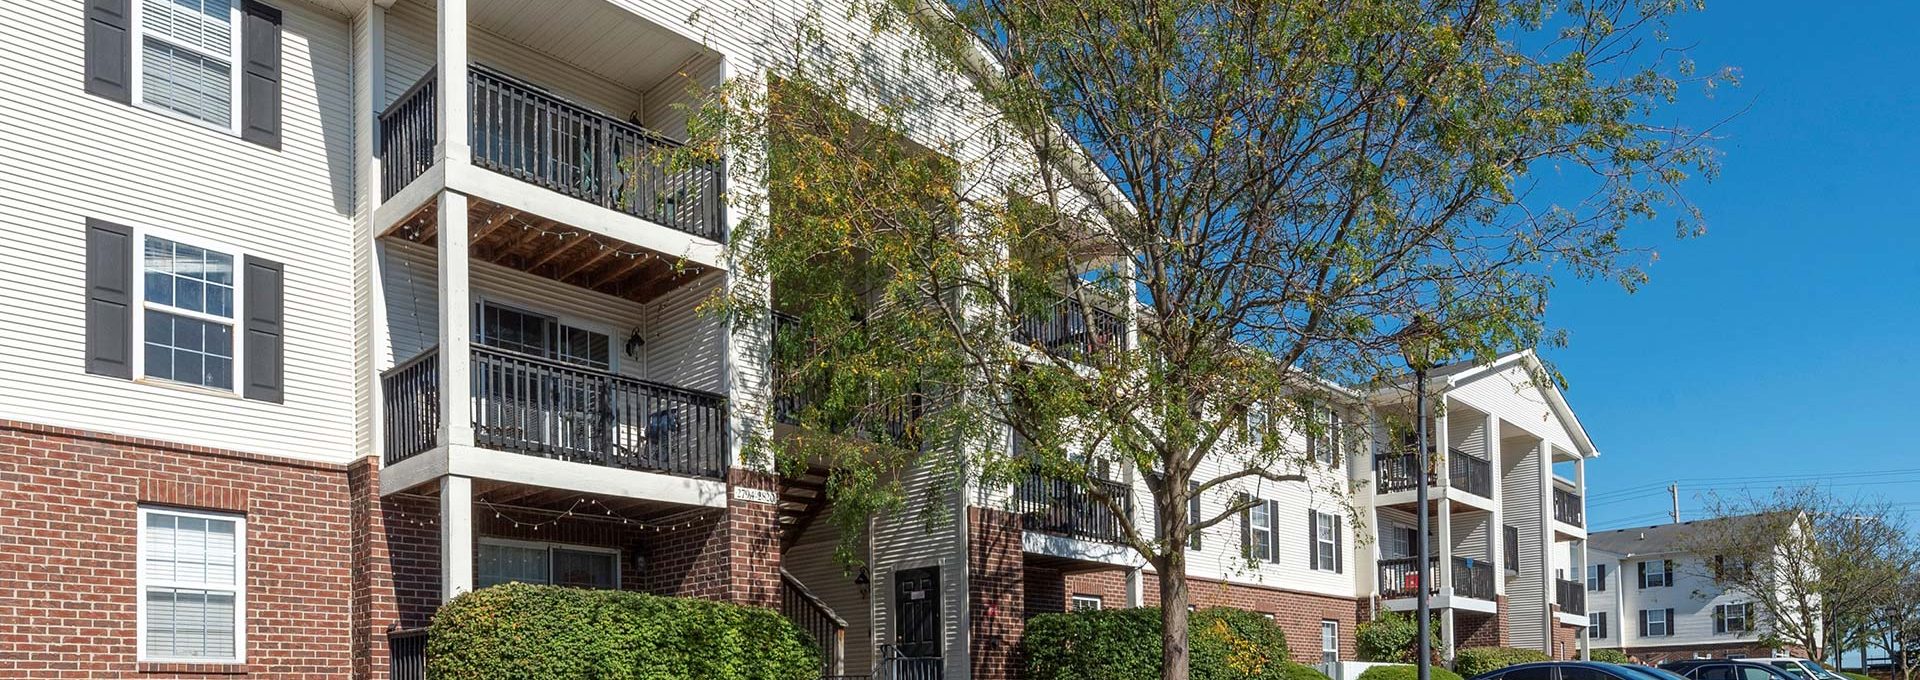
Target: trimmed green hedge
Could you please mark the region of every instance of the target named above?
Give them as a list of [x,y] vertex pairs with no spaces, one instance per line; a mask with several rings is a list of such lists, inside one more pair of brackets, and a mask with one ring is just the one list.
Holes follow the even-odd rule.
[[[1382,613],[1373,620],[1360,623],[1356,631],[1356,644],[1358,656],[1361,661],[1395,663],[1413,663],[1417,655],[1416,642],[1419,631],[1411,614],[1387,611]],[[1440,626],[1437,618],[1430,618],[1429,623],[1429,632],[1437,637]]]
[[1539,650],[1501,647],[1476,647],[1457,650],[1452,669],[1461,676],[1469,678],[1517,664],[1549,661],[1550,657]]
[[428,642],[429,676],[435,680],[488,680],[500,678],[673,680],[692,678],[719,680],[816,680],[820,667],[814,647],[803,631],[772,610],[701,600],[653,596],[639,593],[506,583],[465,594],[444,605],[434,617]]
[[1598,662],[1620,664],[1625,664],[1630,663],[1629,656],[1623,651],[1616,649],[1595,649],[1589,651],[1589,657],[1591,661]]
[[[1373,666],[1359,676],[1358,680],[1417,680],[1418,670],[1414,665],[1396,665]],[[1462,680],[1461,676],[1443,667],[1437,665],[1430,668],[1430,680]]]
[[[1041,615],[1027,621],[1022,642],[1028,680],[1123,680],[1158,678],[1161,664],[1160,610],[1156,608],[1128,608]],[[1326,680],[1317,671],[1291,662],[1283,630],[1260,614],[1227,608],[1212,608],[1196,611],[1190,618],[1191,680]]]

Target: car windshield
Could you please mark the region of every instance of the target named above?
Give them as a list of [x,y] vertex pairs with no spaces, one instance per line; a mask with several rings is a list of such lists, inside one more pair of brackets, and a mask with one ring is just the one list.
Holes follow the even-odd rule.
[[1847,680],[1844,677],[1825,667],[1817,661],[1805,661],[1803,663],[1812,668],[1818,674],[1830,680]]
[[1798,662],[1792,661],[1777,660],[1769,663],[1774,666],[1797,678],[1803,678],[1807,677],[1807,672]]

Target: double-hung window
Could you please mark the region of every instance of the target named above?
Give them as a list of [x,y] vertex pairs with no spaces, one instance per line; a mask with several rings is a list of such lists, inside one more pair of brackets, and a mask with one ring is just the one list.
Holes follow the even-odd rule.
[[1250,558],[1261,561],[1270,561],[1274,558],[1273,519],[1269,503],[1261,502],[1253,505],[1247,513],[1247,527],[1251,537]]
[[1638,563],[1639,588],[1643,589],[1659,587],[1671,587],[1673,583],[1673,566],[1671,560],[1651,560]]
[[1099,596],[1075,594],[1071,596],[1071,607],[1072,611],[1097,611],[1103,609],[1103,598]]
[[1312,565],[1315,569],[1327,571],[1339,571],[1339,537],[1337,527],[1338,518],[1330,514],[1310,511],[1310,519],[1312,523],[1313,541],[1311,548],[1314,552]]
[[1673,609],[1640,610],[1640,637],[1667,637],[1673,634],[1672,625]]
[[245,520],[240,516],[141,506],[138,511],[138,657],[145,661],[244,662],[245,656]]
[[1342,420],[1336,411],[1328,408],[1314,410],[1315,427],[1323,428],[1308,439],[1311,458],[1320,464],[1331,468],[1339,465],[1343,426]]
[[1734,603],[1728,604],[1716,605],[1714,610],[1715,628],[1715,634],[1738,633],[1743,633],[1751,630],[1751,603]]
[[1588,612],[1588,626],[1585,631],[1588,639],[1599,640],[1608,638],[1608,612]]
[[142,275],[142,375],[149,378],[233,392],[239,346],[236,342],[236,301],[241,282],[235,266],[236,254],[148,234],[143,238]]
[[235,131],[241,91],[235,65],[240,63],[239,0],[134,0],[136,34],[133,54],[135,98],[146,106],[191,119],[220,130]]
[[1595,592],[1603,592],[1607,590],[1607,566],[1604,564],[1595,564],[1587,566],[1587,590]]
[[502,583],[515,582],[606,589],[618,588],[619,582],[619,551],[611,549],[483,538],[480,545],[476,587],[482,588]]
[[1321,620],[1321,645],[1322,663],[1330,664],[1340,661],[1339,625],[1337,620]]

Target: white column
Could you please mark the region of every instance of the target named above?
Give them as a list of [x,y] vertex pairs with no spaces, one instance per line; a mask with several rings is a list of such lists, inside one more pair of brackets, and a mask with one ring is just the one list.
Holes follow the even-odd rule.
[[1127,577],[1127,606],[1131,608],[1144,607],[1145,576],[1144,565],[1130,570]]
[[1452,595],[1455,584],[1452,563],[1454,553],[1452,534],[1453,524],[1450,501],[1443,498],[1436,502],[1439,511],[1434,515],[1436,524],[1434,536],[1437,560],[1438,580],[1440,592]]
[[[1586,540],[1576,542],[1574,556],[1578,566],[1573,580],[1582,585],[1582,592],[1586,597],[1585,612],[1590,616],[1595,607],[1591,594],[1585,590],[1586,576],[1589,567]],[[1587,628],[1583,628],[1578,636],[1579,660],[1590,660],[1590,647],[1588,635],[1586,635]]]
[[367,108],[364,112],[363,128],[367,142],[366,167],[366,197],[369,220],[372,210],[380,205],[383,194],[381,180],[382,158],[377,148],[378,140],[379,119],[385,105],[386,79],[384,57],[386,45],[385,29],[386,9],[376,2],[369,1],[366,6],[367,40],[362,48],[366,52],[364,60],[367,66],[363,75]]
[[1442,658],[1451,663],[1456,653],[1456,609],[1450,607],[1441,611],[1441,643],[1440,647]]
[[450,446],[471,446],[474,440],[471,416],[470,365],[471,309],[468,215],[468,196],[452,191],[442,191],[438,197],[438,281],[440,401],[440,444]]
[[1537,622],[1541,627],[1544,642],[1543,650],[1550,655],[1554,653],[1553,638],[1555,623],[1551,605],[1555,597],[1552,553],[1554,542],[1552,502],[1554,451],[1552,445],[1542,440],[1536,448],[1536,455],[1540,456],[1540,472],[1538,476],[1538,488],[1543,495],[1540,504],[1541,508],[1536,526],[1540,537],[1540,549],[1537,555],[1541,568],[1535,584],[1543,591],[1543,601],[1549,605],[1542,608],[1543,618]]
[[[1454,586],[1454,577],[1452,568],[1453,546],[1452,534],[1451,491],[1439,494],[1438,510],[1434,515],[1437,525],[1434,535],[1437,542],[1438,575],[1438,581],[1441,592],[1452,595]],[[1431,407],[1438,414],[1434,417],[1433,448],[1433,461],[1438,461],[1435,471],[1440,485],[1444,488],[1451,488],[1450,470],[1452,465],[1448,436],[1448,400],[1443,393],[1435,399],[1438,403]],[[1443,646],[1445,650],[1450,658],[1450,648]],[[1452,621],[1450,613],[1445,621]]]
[[[737,323],[726,336],[723,373],[725,394],[729,398],[728,417],[730,431],[728,465],[771,472],[773,462],[768,455],[761,460],[747,460],[747,442],[771,436],[771,425],[762,418],[773,395],[772,327],[770,315],[762,315],[762,321],[745,327]],[[727,235],[741,234],[745,225],[758,224],[755,232],[764,234],[767,217],[765,187],[756,180],[766,161],[764,147],[736,145],[726,148],[725,223]],[[744,273],[731,258],[725,284],[735,298],[760,300],[765,310],[771,312],[771,283],[765,276]],[[722,81],[749,83],[754,89],[767,87],[761,74],[743,70],[731,57],[721,62]]]
[[474,539],[471,478],[449,475],[440,478],[440,514],[441,538],[440,553],[443,601],[450,600],[460,594],[471,590],[474,583]]
[[1489,414],[1486,418],[1486,453],[1492,472],[1492,488],[1493,510],[1490,515],[1489,555],[1495,575],[1494,581],[1496,597],[1506,593],[1504,510],[1502,445],[1499,437],[1500,422],[1497,416]]
[[471,153],[468,138],[468,105],[467,82],[468,60],[468,0],[437,0],[437,29],[436,60],[437,76],[436,161],[470,163]]
[[370,0],[361,7],[362,14],[355,19],[356,24],[364,24],[364,32],[357,25],[354,35],[355,62],[370,65],[355,72],[354,101],[356,119],[355,144],[360,174],[357,190],[360,194],[353,246],[359,254],[355,258],[355,275],[368,281],[371,293],[355,303],[366,315],[367,323],[355,336],[361,344],[356,350],[361,388],[370,396],[364,407],[368,425],[359,455],[381,456],[385,430],[383,385],[378,374],[390,365],[381,349],[390,347],[384,301],[385,282],[381,265],[383,253],[372,214],[381,202],[381,160],[376,133],[384,92],[385,9]]

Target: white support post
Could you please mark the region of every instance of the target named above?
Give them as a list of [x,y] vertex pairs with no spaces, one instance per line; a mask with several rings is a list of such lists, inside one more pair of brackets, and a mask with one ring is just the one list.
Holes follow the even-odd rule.
[[437,87],[435,160],[444,163],[469,163],[471,158],[469,142],[467,77],[468,67],[468,0],[437,0],[437,36],[436,51]]
[[368,145],[366,151],[366,195],[368,220],[381,203],[383,194],[382,176],[383,160],[377,147],[380,116],[384,109],[386,86],[385,62],[386,40],[386,8],[377,2],[369,1],[366,7],[367,36],[365,62],[368,66],[364,75],[366,88],[365,99],[367,106],[363,123]]
[[1554,629],[1556,624],[1551,605],[1555,597],[1552,551],[1555,542],[1554,538],[1552,502],[1554,450],[1551,444],[1542,440],[1537,446],[1534,454],[1540,457],[1540,470],[1537,487],[1542,493],[1538,520],[1535,524],[1540,538],[1540,548],[1536,555],[1541,567],[1536,579],[1536,587],[1542,588],[1543,596],[1542,601],[1550,605],[1541,609],[1543,616],[1537,623],[1542,626],[1543,651],[1550,655],[1554,654]]
[[440,554],[443,601],[448,601],[462,593],[470,591],[474,584],[474,539],[471,478],[449,474],[440,479]]
[[1145,606],[1144,596],[1146,575],[1144,565],[1130,570],[1127,577],[1127,607],[1134,608]]
[[470,239],[468,220],[468,196],[452,191],[442,191],[438,197],[438,279],[440,402],[440,444],[448,446],[472,446],[474,439],[471,412],[470,340],[471,336]]
[[1456,657],[1456,608],[1449,607],[1441,611],[1441,648],[1442,658],[1451,663]]
[[[748,460],[748,443],[756,438],[772,437],[771,426],[762,416],[773,399],[772,308],[771,282],[763,275],[749,275],[730,257],[725,283],[735,299],[759,299],[764,306],[763,322],[752,328],[733,327],[726,335],[723,373],[730,431],[728,466],[772,472],[773,462],[768,455],[759,460]],[[766,221],[765,188],[755,180],[766,161],[764,147],[735,145],[725,149],[727,173],[723,198],[724,224],[728,237],[742,233],[745,223]],[[724,82],[746,82],[759,89],[768,86],[763,75],[742,69],[731,57],[721,63],[721,77]]]
[[1440,592],[1447,594],[1451,597],[1454,592],[1455,582],[1452,566],[1454,551],[1452,533],[1453,525],[1451,501],[1443,498],[1437,501],[1438,511],[1436,515],[1435,540],[1437,549],[1438,569],[1438,581]]
[[1503,470],[1503,454],[1500,437],[1500,422],[1497,416],[1488,415],[1486,419],[1486,451],[1492,472],[1493,509],[1490,514],[1489,545],[1488,553],[1495,576],[1494,580],[1496,597],[1506,595],[1504,500],[1502,488],[1504,481]]
[[[1586,576],[1589,566],[1586,540],[1581,540],[1576,542],[1574,549],[1574,560],[1578,565],[1573,576],[1572,580],[1581,584],[1582,592],[1586,599],[1584,611],[1589,617],[1594,608],[1591,596],[1585,589],[1586,583]],[[1578,634],[1579,659],[1585,661],[1590,659],[1590,646],[1587,632],[1590,628],[1583,627]]]

